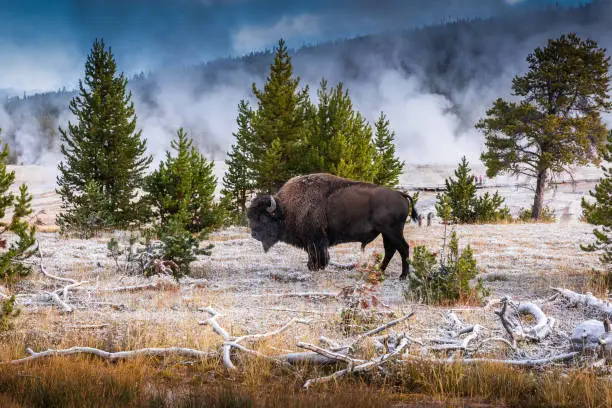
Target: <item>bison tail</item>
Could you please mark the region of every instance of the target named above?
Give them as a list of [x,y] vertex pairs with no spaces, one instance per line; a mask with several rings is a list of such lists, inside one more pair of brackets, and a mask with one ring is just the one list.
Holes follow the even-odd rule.
[[415,207],[414,202],[414,201],[411,195],[402,192],[402,195],[410,201],[411,213],[411,217],[412,221],[417,222],[418,220],[418,214]]

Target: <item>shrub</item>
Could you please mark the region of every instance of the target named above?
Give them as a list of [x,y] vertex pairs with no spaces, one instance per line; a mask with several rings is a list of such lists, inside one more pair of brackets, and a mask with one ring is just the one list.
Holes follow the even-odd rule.
[[528,222],[533,222],[552,223],[556,222],[556,216],[555,211],[551,209],[547,206],[546,206],[541,209],[540,217],[537,221],[532,218],[532,209],[521,209],[517,218],[521,222],[530,223]]
[[413,272],[409,276],[409,286],[404,295],[408,298],[430,304],[438,304],[453,303],[460,300],[479,300],[488,295],[488,291],[484,287],[480,278],[475,287],[470,286],[470,281],[476,277],[478,272],[473,253],[469,244],[460,254],[458,239],[454,230],[451,234],[446,257],[442,253],[440,262],[436,259],[436,255],[430,252],[423,246],[415,246],[413,258],[411,262]]
[[133,236],[129,238],[128,245],[122,245],[117,239],[113,238],[107,243],[108,256],[114,259],[118,270],[124,273],[133,274],[141,274],[145,276],[151,276],[157,274],[165,274],[172,275],[177,281],[182,277],[189,275],[190,271],[190,264],[197,259],[197,255],[205,255],[209,257],[213,244],[200,249],[200,240],[187,231],[186,232],[178,222],[172,222],[163,229],[158,229],[159,234],[158,239],[153,239],[155,234],[153,230],[146,230],[140,240]]
[[11,320],[16,317],[20,314],[20,310],[15,308],[15,296],[11,296],[11,297],[4,300],[1,305],[0,314],[0,332],[11,330],[13,328],[13,324]]

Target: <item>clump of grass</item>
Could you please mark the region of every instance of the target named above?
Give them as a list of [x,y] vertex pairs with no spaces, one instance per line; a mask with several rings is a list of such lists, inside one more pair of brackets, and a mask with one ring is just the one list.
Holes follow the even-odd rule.
[[489,282],[505,282],[509,280],[509,276],[505,274],[501,273],[489,273],[491,274],[487,274],[484,278],[484,281]]

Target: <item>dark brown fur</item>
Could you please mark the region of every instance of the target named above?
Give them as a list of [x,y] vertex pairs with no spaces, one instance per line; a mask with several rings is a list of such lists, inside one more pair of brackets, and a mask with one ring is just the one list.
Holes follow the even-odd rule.
[[[247,212],[253,237],[261,241],[266,251],[279,240],[306,250],[309,255],[308,267],[312,270],[323,269],[329,262],[328,247],[346,242],[361,242],[363,248],[382,233],[385,249],[385,256],[380,269],[385,269],[396,250],[400,252],[402,259],[402,279],[406,277],[408,270],[407,260],[409,248],[403,236],[403,228],[411,208],[407,199],[412,200],[407,195],[385,187],[346,179],[327,174],[321,173],[295,177],[286,182],[274,198],[277,209],[271,214],[267,211],[271,203],[271,196],[259,196],[254,199]],[[416,220],[416,211],[412,208],[411,217]]]

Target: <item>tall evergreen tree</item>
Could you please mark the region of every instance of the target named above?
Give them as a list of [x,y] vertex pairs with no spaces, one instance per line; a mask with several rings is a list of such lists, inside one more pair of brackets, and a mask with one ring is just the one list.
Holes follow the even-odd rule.
[[501,173],[526,176],[536,180],[535,195],[532,210],[532,219],[539,219],[541,215],[545,188],[553,175],[564,172],[572,164],[583,165],[599,161],[596,152],[602,149],[606,139],[606,128],[602,122],[600,112],[609,110],[611,106],[609,99],[609,78],[610,58],[606,56],[605,49],[598,48],[597,43],[591,40],[582,40],[572,33],[550,41],[545,48],[537,48],[528,56],[529,70],[525,75],[514,77],[512,87],[515,95],[524,98],[519,102],[510,102],[499,98],[487,112],[486,117],[475,126],[484,132],[486,139],[486,150],[482,155],[489,178]]
[[582,203],[585,218],[589,223],[601,226],[601,229],[594,229],[595,243],[582,247],[588,251],[601,251],[600,260],[610,268],[612,268],[612,131],[609,130],[607,140],[607,150],[603,154],[603,158],[610,166],[602,166],[604,174],[594,190],[589,192],[594,199],[594,202],[590,203],[583,198]]
[[254,135],[251,123],[253,112],[247,102],[243,100],[239,103],[237,120],[238,128],[237,132],[233,134],[236,143],[232,145],[225,161],[227,168],[226,172],[223,178],[223,186],[222,193],[225,199],[229,201],[230,206],[229,210],[234,214],[237,219],[243,218],[246,213],[246,203],[248,198],[248,194],[255,189],[254,176],[252,168],[253,164],[252,147]]
[[375,136],[374,145],[376,149],[375,168],[373,183],[390,187],[394,187],[398,184],[400,176],[406,163],[395,156],[395,147],[394,143],[395,133],[389,129],[390,124],[385,114],[382,111],[375,125]]
[[291,61],[285,42],[281,39],[276,50],[274,61],[270,68],[270,72],[261,91],[255,84],[251,85],[257,101],[257,109],[251,120],[254,136],[251,152],[253,156],[253,168],[255,175],[256,186],[259,190],[271,193],[276,191],[285,181],[301,172],[303,152],[301,146],[305,115],[308,99],[308,88],[299,89],[299,77],[294,77]]
[[62,200],[62,211],[58,217],[58,222],[63,229],[83,230],[91,227],[81,216],[80,208],[91,203],[90,194],[86,193],[86,186],[98,188],[97,195],[105,198],[98,203],[98,212],[103,214],[104,224],[96,227],[115,228],[124,228],[142,219],[147,212],[142,203],[136,200],[137,190],[142,184],[144,175],[152,159],[146,155],[146,140],[141,138],[141,131],[136,131],[136,116],[130,93],[126,92],[127,81],[123,73],[118,74],[115,60],[110,48],[106,50],[104,40],[96,40],[85,64],[85,80],[79,80],[79,94],[72,99],[69,109],[77,118],[77,124],[69,123],[67,129],[59,129],[64,159],[59,165],[58,190]]

